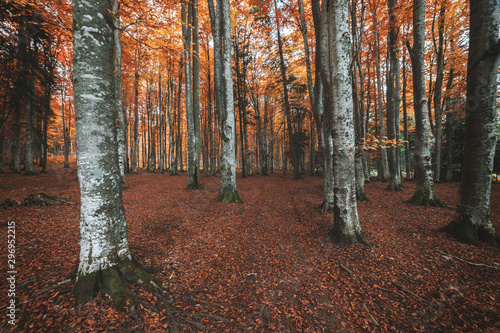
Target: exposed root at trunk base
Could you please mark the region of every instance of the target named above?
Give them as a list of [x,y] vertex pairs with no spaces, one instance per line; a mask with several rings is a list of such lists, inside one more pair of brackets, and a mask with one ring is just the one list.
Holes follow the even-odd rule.
[[323,201],[324,202],[320,205],[320,209],[324,212],[333,212],[334,210],[334,204],[333,202]]
[[222,193],[220,193],[216,200],[225,203],[243,203],[243,201],[236,190],[228,189],[224,189]]
[[444,208],[450,208],[434,196],[429,193],[425,193],[421,191],[417,191],[412,197],[412,198],[404,202],[413,204],[417,206],[433,207]]
[[192,185],[188,185],[186,189],[189,190],[193,190],[204,189],[204,186],[201,184],[190,184]]
[[385,189],[385,190],[394,192],[398,191],[402,191],[402,187],[404,187],[400,184],[394,184],[390,182],[389,182],[388,186]]
[[332,244],[343,247],[345,246],[357,244],[363,244],[369,246],[371,246],[366,235],[361,231],[353,233],[355,234],[349,235],[341,232],[339,228],[334,227],[328,234],[328,239]]
[[371,203],[371,201],[367,196],[364,191],[357,190],[356,193],[356,200],[358,201],[362,201]]
[[496,247],[500,247],[500,235],[493,230],[489,230],[481,225],[475,225],[469,220],[460,222],[455,219],[450,223],[446,226],[438,230],[441,231],[446,232],[454,237],[461,242],[470,244],[477,245],[478,241],[483,241],[491,245]]
[[146,290],[153,290],[158,284],[153,277],[147,270],[134,260],[122,260],[118,265],[103,270],[88,274],[78,276],[77,280],[73,288],[73,293],[76,298],[77,304],[84,304],[92,300],[95,296],[97,292],[101,292],[110,296],[118,310],[123,310],[127,307],[131,307],[137,303],[137,296],[129,289],[128,284],[133,283]]

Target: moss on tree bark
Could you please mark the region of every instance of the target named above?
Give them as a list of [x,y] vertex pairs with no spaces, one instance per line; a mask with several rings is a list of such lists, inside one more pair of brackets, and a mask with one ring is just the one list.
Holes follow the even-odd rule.
[[371,246],[366,235],[360,230],[350,234],[345,233],[341,232],[339,228],[334,228],[328,233],[328,238],[330,242],[336,245],[342,246],[346,246],[355,244],[359,243],[364,245]]
[[414,194],[410,199],[405,202],[410,203],[411,203],[417,206],[435,207],[444,208],[448,208],[448,206],[435,197],[435,195],[430,191],[417,190]]
[[500,235],[492,229],[488,229],[484,224],[480,224],[474,223],[472,218],[461,215],[463,216],[458,216],[450,223],[446,226],[440,229],[440,230],[448,233],[457,239],[458,241],[469,244],[477,245],[479,241],[483,241],[491,245],[496,247],[500,247]]
[[243,203],[243,200],[241,199],[237,190],[229,189],[231,188],[225,188],[219,195],[216,200],[220,201],[224,203]]
[[83,275],[78,276],[72,291],[76,298],[77,304],[84,304],[94,299],[97,292],[101,292],[110,296],[114,304],[119,310],[123,310],[127,307],[134,306],[137,302],[137,298],[134,292],[129,289],[129,283],[133,283],[146,290],[151,290],[153,286],[152,282],[157,285],[158,284],[154,277],[141,265],[133,259],[126,259],[113,266],[106,269]]

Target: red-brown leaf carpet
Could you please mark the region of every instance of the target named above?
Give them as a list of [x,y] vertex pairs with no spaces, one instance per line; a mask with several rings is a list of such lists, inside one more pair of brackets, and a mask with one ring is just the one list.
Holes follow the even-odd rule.
[[[458,199],[459,183],[436,184],[437,196],[453,209],[416,207],[403,202],[412,196],[415,186],[413,182],[404,182],[404,191],[392,193],[384,190],[386,183],[374,182],[367,184],[365,190],[372,203],[358,203],[360,222],[372,245],[340,248],[328,243],[325,236],[332,227],[333,215],[319,210],[322,198],[322,178],[307,176],[302,180],[293,180],[291,174],[274,173],[268,177],[256,176],[236,179],[243,204],[225,204],[215,201],[220,185],[220,177],[201,176],[204,190],[186,191],[187,175],[173,176],[156,173],[127,175],[124,196],[131,251],[142,264],[161,268],[155,275],[165,291],[160,296],[134,288],[144,304],[129,312],[117,312],[108,296],[98,295],[94,301],[84,306],[76,306],[71,291],[73,281],[67,281],[79,261],[79,192],[76,170],[53,165],[48,173],[30,177],[8,173],[0,174],[0,200],[10,199],[22,201],[28,194],[42,192],[76,204],[59,206],[16,206],[0,209],[2,240],[0,246],[4,270],[7,262],[7,221],[16,221],[16,323],[14,327],[7,323],[8,286],[5,280],[0,284],[1,332],[145,332],[196,331],[236,332],[500,332],[500,250],[484,244],[475,246],[459,243],[438,230],[452,220]],[[492,184],[491,217],[496,230],[500,231],[500,185]]]

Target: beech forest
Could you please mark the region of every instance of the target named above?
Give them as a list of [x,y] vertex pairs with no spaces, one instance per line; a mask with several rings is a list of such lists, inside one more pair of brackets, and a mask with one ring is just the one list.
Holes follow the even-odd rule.
[[423,332],[500,332],[500,145],[496,145],[500,130],[500,2],[496,0],[146,0],[0,0],[0,220],[3,281],[0,285],[0,332]]

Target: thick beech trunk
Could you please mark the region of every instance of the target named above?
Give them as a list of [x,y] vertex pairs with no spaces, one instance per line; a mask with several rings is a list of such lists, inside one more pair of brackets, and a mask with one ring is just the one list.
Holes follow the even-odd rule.
[[370,244],[361,229],[357,212],[355,174],[355,144],[353,114],[352,85],[350,71],[350,45],[349,0],[330,0],[326,9],[328,24],[328,56],[329,78],[325,83],[325,93],[331,95],[332,105],[332,122],[334,186],[334,226],[328,236],[331,241],[342,246],[357,243]]
[[424,47],[425,39],[425,0],[414,0],[413,11],[413,18],[414,32],[413,30],[414,43],[413,50],[409,46],[412,61],[413,71],[414,104],[415,116],[415,124],[416,130],[415,137],[414,162],[416,185],[416,189],[414,194],[408,202],[418,205],[443,207],[444,206],[435,195],[430,152],[429,147],[429,119],[427,115],[427,103],[425,85]]
[[228,203],[231,202],[242,202],[237,190],[236,181],[235,129],[235,122],[232,69],[230,0],[217,0],[217,8],[214,8],[213,1],[209,0],[210,19],[212,27],[212,32],[214,39],[214,55],[216,92],[222,91],[216,94],[216,98],[219,115],[219,122],[221,138],[221,182],[220,193],[217,200]]
[[484,241],[500,247],[500,236],[495,230],[490,218],[490,201],[491,179],[497,134],[498,115],[496,110],[497,76],[500,61],[499,28],[500,2],[493,0],[476,0],[470,2],[471,11],[470,20],[470,35],[468,65],[465,144],[460,191],[460,199],[454,220],[445,228],[460,240],[469,243],[475,243],[480,240]]
[[328,51],[328,18],[326,12],[326,6],[323,6],[319,14],[316,11],[320,9],[315,6],[315,17],[319,16],[314,23],[319,27],[316,29],[317,39],[316,68],[316,75],[321,79],[321,83],[317,81],[315,95],[318,117],[323,119],[320,121],[322,137],[323,175],[323,187],[324,195],[321,207],[323,211],[333,211],[334,203],[334,183],[333,160],[332,121],[332,97],[330,92],[326,90],[326,85],[330,83]]
[[[73,32],[74,96],[75,100],[78,177],[80,184],[81,203],[80,214],[80,258],[75,285],[73,291],[78,303],[84,303],[92,299],[98,290],[110,295],[117,307],[122,308],[128,300],[134,301],[133,294],[124,284],[131,281],[146,285],[153,279],[132,258],[128,245],[127,230],[122,197],[122,189],[118,158],[115,104],[113,49],[113,29],[108,20],[111,10],[111,2],[74,0],[73,5]],[[98,53],[93,50],[99,49]]]
[[[197,25],[198,23],[197,6],[191,0],[187,6],[186,1],[182,0],[183,6],[182,14],[183,18],[184,54],[185,88],[186,110],[188,168],[188,189],[196,189],[201,188],[200,175],[200,153],[199,136],[200,132],[199,95],[199,67],[198,52],[193,57],[192,51],[196,52],[200,51],[194,49],[198,44],[198,29]],[[194,45],[192,50],[192,41]],[[196,98],[193,96],[197,94]]]

